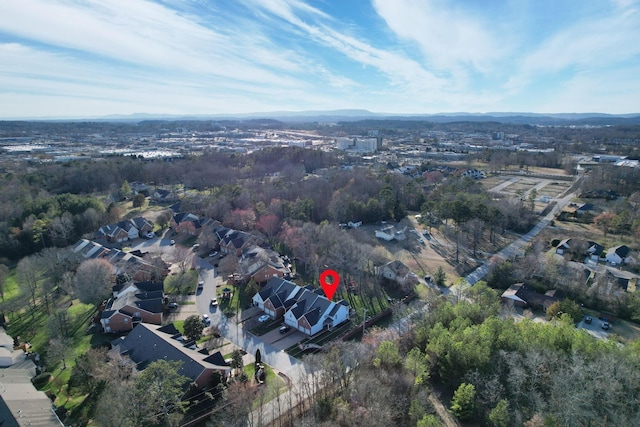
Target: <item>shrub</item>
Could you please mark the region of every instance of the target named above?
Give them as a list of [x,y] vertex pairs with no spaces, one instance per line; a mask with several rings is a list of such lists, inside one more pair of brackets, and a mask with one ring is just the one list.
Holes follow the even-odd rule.
[[46,385],[49,381],[52,375],[50,372],[42,372],[34,377],[32,380],[33,385],[38,389],[40,389]]

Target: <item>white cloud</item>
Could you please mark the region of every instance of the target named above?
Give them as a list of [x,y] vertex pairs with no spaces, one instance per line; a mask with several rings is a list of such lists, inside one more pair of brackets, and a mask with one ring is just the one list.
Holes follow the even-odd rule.
[[[61,111],[62,106],[72,115],[137,112],[196,113],[222,113],[330,108],[364,108],[376,111],[418,113],[422,112],[507,110],[527,104],[529,110],[570,106],[568,99],[588,108],[590,96],[615,110],[622,105],[634,111],[623,91],[637,95],[637,80],[628,63],[640,64],[640,6],[638,0],[611,0],[605,14],[594,18],[588,14],[595,9],[602,11],[602,2],[573,16],[553,15],[521,0],[505,0],[493,5],[437,0],[371,0],[371,4],[360,3],[354,16],[330,16],[326,11],[343,9],[335,4],[297,0],[204,1],[200,0],[112,0],[106,1],[24,0],[0,2],[0,117],[15,117],[17,111]],[[502,5],[511,8],[505,20],[496,15]],[[546,32],[537,31],[536,23],[549,21]],[[589,90],[589,83],[612,90]],[[546,99],[539,95],[541,86],[550,97]],[[562,13],[572,14],[566,6]]]
[[241,28],[235,28],[235,33],[223,34],[201,25],[161,6],[143,0],[117,0],[106,2],[89,2],[83,5],[68,3],[54,3],[38,0],[24,0],[19,3],[6,2],[0,3],[0,30],[42,43],[75,51],[78,56],[91,55],[151,69],[189,74],[193,73],[234,80],[254,81],[263,84],[286,86],[291,85],[290,80],[270,70],[277,69],[291,70],[295,61],[290,55],[280,55],[279,51],[271,46],[263,46],[264,39],[257,34],[246,35]]
[[[434,0],[372,0],[376,11],[385,21],[391,30],[403,39],[415,42],[425,55],[425,62],[437,72],[451,73],[462,67],[472,67],[477,70],[486,72],[494,60],[504,55],[506,41],[503,37],[500,41],[482,21],[479,16],[472,16],[453,3]],[[496,21],[489,21],[496,30]]]
[[640,14],[637,10],[629,9],[622,11],[614,10],[609,16],[597,17],[575,23],[564,30],[553,35],[546,40],[536,49],[531,53],[526,55],[520,63],[516,72],[505,86],[508,90],[518,91],[527,86],[532,82],[541,79],[554,79],[554,74],[564,71],[568,71],[572,73],[584,71],[599,72],[606,75],[620,66],[624,67],[626,61],[636,59],[640,54],[640,26],[638,25]]

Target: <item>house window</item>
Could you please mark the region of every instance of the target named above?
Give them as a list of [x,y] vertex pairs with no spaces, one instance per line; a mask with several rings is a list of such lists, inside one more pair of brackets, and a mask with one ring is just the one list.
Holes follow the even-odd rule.
[[107,324],[111,323],[110,322],[110,319],[104,319],[104,323]]
[[110,331],[111,333],[111,329],[108,325],[106,328],[105,326],[105,332],[109,333]]
[[128,318],[124,318],[124,323],[127,324],[128,324],[129,319]]
[[133,317],[140,317],[140,312],[134,312]]

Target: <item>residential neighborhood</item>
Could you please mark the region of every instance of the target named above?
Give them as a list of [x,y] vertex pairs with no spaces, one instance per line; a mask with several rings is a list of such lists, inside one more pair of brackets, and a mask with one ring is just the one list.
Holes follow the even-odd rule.
[[[34,381],[20,392],[34,399],[30,417],[43,416],[43,392],[59,422],[86,425],[93,416],[101,426],[114,405],[147,401],[151,397],[138,392],[157,377],[165,378],[172,397],[168,406],[149,400],[149,412],[123,411],[117,418],[122,425],[161,425],[174,417],[185,425],[219,417],[227,425],[268,425],[283,416],[317,421],[313,409],[295,409],[321,404],[324,394],[332,395],[331,406],[339,412],[342,398],[369,414],[373,405],[349,400],[372,389],[399,392],[399,376],[408,380],[403,410],[393,419],[389,410],[378,416],[388,425],[417,425],[410,406],[426,411],[419,397],[427,394],[435,406],[428,415],[442,423],[465,422],[465,415],[453,410],[458,391],[473,386],[478,394],[486,392],[469,372],[493,373],[497,363],[517,376],[531,361],[537,348],[545,348],[559,388],[570,356],[565,348],[599,348],[627,368],[625,348],[633,348],[640,335],[638,311],[639,247],[635,238],[637,187],[620,185],[619,173],[636,174],[636,170],[613,164],[590,164],[619,193],[615,202],[582,190],[593,187],[593,172],[567,172],[552,151],[535,152],[557,167],[519,166],[531,153],[514,151],[506,158],[514,164],[498,166],[474,150],[473,166],[424,157],[413,164],[404,144],[385,137],[361,164],[326,146],[270,147],[240,156],[227,151],[163,163],[159,169],[227,167],[222,183],[207,185],[193,179],[160,185],[142,178],[110,185],[101,192],[52,195],[42,211],[15,221],[9,253],[24,253],[8,265],[0,308],[5,332],[0,336],[2,369],[23,370],[11,380],[21,384],[26,375]],[[529,390],[505,381],[500,401],[510,402],[506,411],[524,422],[536,418],[537,398],[514,404]],[[458,146],[446,140],[466,135],[420,130],[421,139],[448,150]],[[503,330],[506,337],[529,336],[528,341],[486,341],[491,327]],[[488,424],[493,409],[478,395],[475,415]],[[325,293],[322,272],[335,271],[335,294]],[[444,396],[425,391],[425,381],[448,391]],[[145,160],[135,164],[140,170],[155,171],[156,163]],[[634,375],[609,374],[611,381],[631,381]],[[555,406],[551,413],[554,421],[567,414]],[[566,341],[555,341],[547,336],[560,330]],[[495,363],[480,355],[489,350]],[[6,405],[15,418],[15,404]],[[5,403],[12,398],[0,390]]]

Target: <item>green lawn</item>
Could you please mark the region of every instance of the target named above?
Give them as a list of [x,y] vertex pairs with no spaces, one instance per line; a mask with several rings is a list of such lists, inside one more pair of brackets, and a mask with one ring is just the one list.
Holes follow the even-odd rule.
[[[242,285],[238,286],[232,285],[225,285],[217,290],[217,295],[220,309],[227,315],[232,315],[241,312],[244,307],[251,305],[251,301],[253,294],[247,291],[247,285]],[[232,297],[226,300],[221,298],[222,291],[225,287],[232,290]]]
[[172,274],[166,277],[164,283],[165,290],[165,294],[169,295],[172,294],[183,295],[187,295],[194,292],[198,281],[198,274],[196,270],[190,270],[185,273],[187,276],[184,280],[182,286],[178,288],[178,284],[180,277],[178,274]]
[[4,296],[4,300],[9,300],[16,297],[20,294],[20,289],[16,280],[15,273],[16,272],[15,267],[10,269],[5,282]]
[[[22,341],[29,341],[33,347],[33,351],[40,353],[44,364],[51,375],[50,381],[42,387],[42,390],[47,391],[54,396],[54,402],[57,406],[64,407],[72,414],[77,411],[82,411],[91,406],[86,404],[87,394],[70,391],[68,385],[77,357],[87,352],[90,348],[102,345],[109,342],[114,337],[106,334],[93,334],[89,332],[89,327],[96,310],[95,306],[81,303],[77,300],[71,301],[67,298],[60,298],[56,303],[56,309],[66,312],[68,319],[69,347],[65,358],[66,368],[63,368],[63,362],[47,359],[47,349],[50,338],[49,320],[51,316],[42,302],[34,309],[26,308],[10,322],[8,331],[11,335],[20,336]],[[86,414],[73,415],[75,419],[83,419]]]
[[[285,391],[287,388],[283,381],[273,370],[270,366],[263,364],[266,375],[264,384],[258,386],[260,391],[253,403],[253,408],[257,408],[261,403],[270,401]],[[251,363],[243,368],[245,375],[252,380],[255,372],[255,363]]]
[[277,319],[269,321],[262,323],[258,323],[258,325],[250,330],[253,335],[259,336],[263,335],[281,326],[283,322],[282,318]]
[[184,320],[177,320],[173,322],[173,324],[178,330],[182,335],[184,332]]

